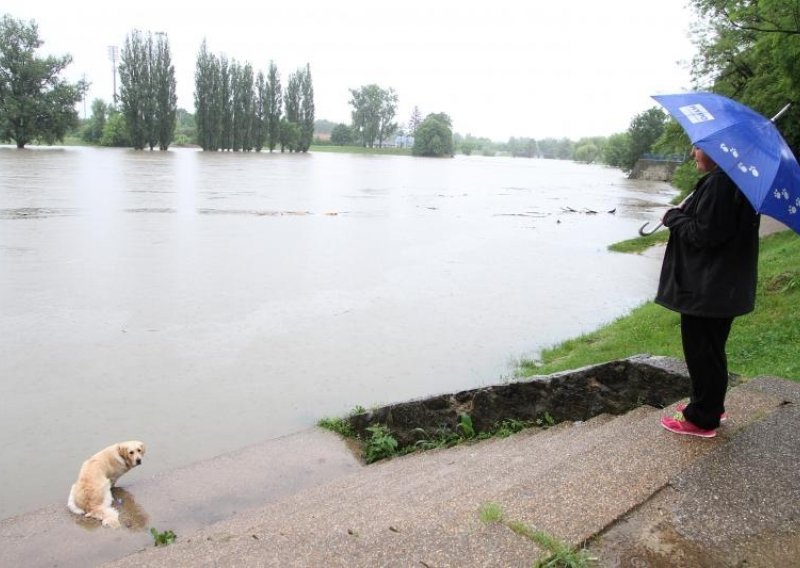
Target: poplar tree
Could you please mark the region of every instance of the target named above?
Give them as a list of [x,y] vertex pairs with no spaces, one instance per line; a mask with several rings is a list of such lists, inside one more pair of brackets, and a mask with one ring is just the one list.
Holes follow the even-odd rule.
[[314,97],[314,93],[309,64],[307,64],[305,70],[301,75],[301,99],[299,116],[300,136],[299,149],[303,152],[307,152],[313,140],[315,115]]
[[271,153],[280,142],[280,130],[282,114],[282,90],[280,78],[277,67],[271,60],[269,67],[267,78],[267,91],[265,112],[267,119],[267,135],[266,142]]
[[220,122],[220,142],[219,147],[223,150],[231,150],[233,146],[233,118],[231,78],[231,66],[228,61],[226,56],[222,55],[219,59],[219,85],[216,93],[215,102]]
[[242,147],[242,134],[239,122],[241,119],[239,109],[239,100],[241,87],[240,82],[241,67],[234,59],[229,66],[231,91],[230,121],[231,127],[231,136],[230,149],[237,153]]
[[155,107],[156,140],[160,150],[167,150],[173,140],[175,132],[177,112],[177,101],[175,71],[172,64],[168,38],[165,34],[158,34],[154,70],[152,83],[154,87]]
[[131,143],[135,149],[142,149],[147,145],[152,151],[157,144],[161,150],[166,150],[174,137],[177,108],[175,73],[172,65],[167,35],[160,32],[158,40],[154,43],[151,32],[145,38],[141,31],[135,30],[127,36],[122,50],[119,69],[120,79],[120,105],[129,131]]
[[263,148],[267,138],[267,107],[268,109],[267,96],[268,98],[266,79],[263,72],[259,71],[256,76],[255,85],[254,112],[253,135],[253,143],[255,151],[260,152]]
[[197,141],[203,150],[216,150],[215,140],[216,118],[214,112],[214,90],[217,77],[216,68],[213,55],[208,53],[207,43],[204,38],[197,59],[195,73],[195,88],[194,97],[197,134]]
[[145,100],[149,92],[148,80],[147,46],[140,30],[135,30],[126,37],[125,43],[121,52],[119,69],[120,81],[120,92],[119,99],[122,113],[125,118],[128,127],[131,143],[135,149],[143,149],[147,141],[148,136],[145,112]]
[[287,149],[291,152],[298,151],[301,141],[301,118],[300,114],[301,110],[302,88],[302,70],[296,72],[291,74],[288,79],[288,83],[284,95],[285,117],[285,123],[282,124],[282,131],[288,123],[292,125],[294,131],[291,135],[281,136],[281,142],[282,150]]
[[148,32],[147,36],[144,42],[145,48],[145,73],[142,87],[143,89],[143,112],[145,127],[147,145],[152,152],[157,143],[157,139],[155,81],[155,51],[152,33]]
[[301,72],[295,72],[289,76],[287,85],[284,96],[285,116],[288,121],[299,125],[301,94]]
[[234,151],[242,150],[251,151],[253,146],[252,140],[253,106],[253,72],[251,64],[247,63],[243,66],[237,64],[232,70],[231,76],[233,87],[232,91],[233,95],[233,147]]

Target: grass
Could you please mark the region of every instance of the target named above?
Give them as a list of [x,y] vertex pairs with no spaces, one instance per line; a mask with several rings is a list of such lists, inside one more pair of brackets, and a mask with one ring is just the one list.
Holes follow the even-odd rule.
[[355,435],[349,420],[343,417],[335,417],[333,418],[323,418],[318,421],[317,425],[322,428],[335,432],[345,437],[354,437]]
[[[759,277],[755,312],[735,319],[728,345],[728,361],[731,372],[748,377],[772,375],[800,381],[800,358],[797,354],[797,347],[800,343],[800,270],[800,236],[790,231],[784,231],[762,238],[759,265]],[[642,353],[683,357],[680,339],[680,316],[649,301],[627,315],[594,332],[575,338],[543,351],[537,361],[521,361],[518,370],[519,377],[550,373],[608,361]]]
[[550,555],[533,563],[534,568],[587,568],[597,564],[588,554],[586,550],[572,548],[552,535],[544,531],[534,529],[521,522],[513,520],[505,521],[502,507],[495,503],[486,503],[479,508],[480,520],[485,523],[502,523],[516,534],[524,537],[533,542]]
[[367,148],[359,146],[345,146],[323,145],[313,145],[308,149],[312,152],[324,152],[337,153],[360,154],[395,155],[411,156],[411,148]]
[[484,503],[479,510],[480,520],[485,523],[491,523],[502,522],[504,515],[504,513],[500,505],[493,503]]
[[[644,237],[639,237],[623,241],[613,244],[608,247],[610,251],[625,253],[640,253],[655,245],[666,243],[669,235],[669,231],[665,229],[661,229],[652,234]],[[647,229],[652,231],[652,225]]]

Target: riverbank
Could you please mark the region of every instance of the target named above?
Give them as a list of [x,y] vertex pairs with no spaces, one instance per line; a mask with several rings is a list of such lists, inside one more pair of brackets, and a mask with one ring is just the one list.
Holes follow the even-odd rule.
[[[657,418],[666,411],[646,405],[616,417],[605,413],[583,422],[563,423],[547,430],[531,429],[510,437],[400,458],[365,467],[355,461],[337,436],[316,429],[144,480],[138,468],[122,479],[123,489],[115,490],[124,528],[110,531],[71,515],[63,503],[0,523],[0,566],[192,566],[527,566],[552,554],[551,544],[569,550],[584,548],[604,566],[619,566],[622,558],[650,566],[787,566],[799,551],[797,534],[800,439],[792,434],[800,424],[799,384],[775,378],[760,378],[734,388],[728,399],[729,420],[714,440],[679,437],[661,429]],[[174,544],[156,548],[148,527],[177,534]],[[657,364],[676,369],[675,362],[662,360]]]
[[[759,264],[759,278],[755,312],[735,320],[728,346],[729,367],[731,372],[748,377],[769,374],[800,381],[800,360],[796,353],[796,346],[800,344],[800,321],[796,309],[800,295],[800,236],[767,217],[762,217],[762,237]],[[630,356],[636,353],[648,352],[682,358],[679,328],[679,315],[660,307],[650,301],[635,309],[629,314],[597,330],[544,350],[537,361],[523,361],[519,368],[518,377],[550,373]]]

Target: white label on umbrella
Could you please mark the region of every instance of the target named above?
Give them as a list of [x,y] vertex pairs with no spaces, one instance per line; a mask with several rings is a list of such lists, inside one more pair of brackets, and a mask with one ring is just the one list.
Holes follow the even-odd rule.
[[679,109],[693,125],[704,122],[713,121],[715,118],[702,104],[693,104],[681,107]]

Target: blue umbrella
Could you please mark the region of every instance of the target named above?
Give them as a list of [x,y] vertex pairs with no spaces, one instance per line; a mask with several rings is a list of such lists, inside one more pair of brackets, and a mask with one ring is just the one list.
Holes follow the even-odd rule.
[[691,92],[678,94],[653,96],[685,130],[692,143],[711,157],[718,166],[724,170],[745,195],[757,212],[770,215],[800,234],[800,166],[773,122],[788,106],[771,121],[748,107],[723,96],[706,92]]

